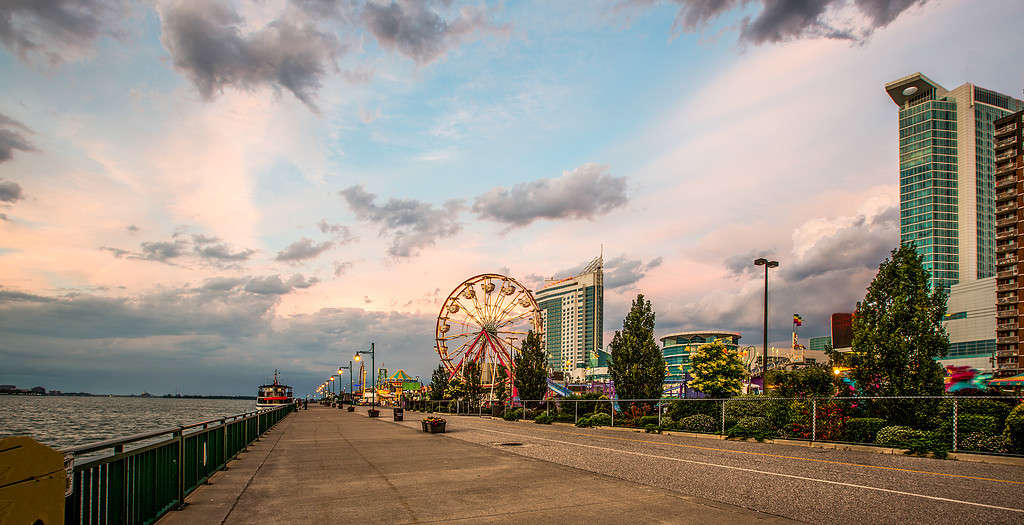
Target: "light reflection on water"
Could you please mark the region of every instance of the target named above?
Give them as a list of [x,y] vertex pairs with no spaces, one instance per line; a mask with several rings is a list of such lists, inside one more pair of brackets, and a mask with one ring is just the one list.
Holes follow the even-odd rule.
[[255,400],[245,400],[93,397],[16,396],[0,395],[0,437],[15,435],[27,435],[54,448],[59,448],[90,443],[117,437],[123,437],[143,432],[248,412],[255,410]]

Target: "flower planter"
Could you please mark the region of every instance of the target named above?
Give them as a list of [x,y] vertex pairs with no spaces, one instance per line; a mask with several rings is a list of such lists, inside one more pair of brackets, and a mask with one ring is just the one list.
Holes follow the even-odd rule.
[[369,410],[368,411],[368,415],[370,418],[374,418],[379,417],[380,413],[380,411],[375,409],[371,409]]
[[347,409],[348,412],[354,412],[354,406],[348,406]]
[[422,420],[421,424],[423,432],[434,433],[444,433],[446,425],[446,420],[440,418],[431,420],[429,419]]

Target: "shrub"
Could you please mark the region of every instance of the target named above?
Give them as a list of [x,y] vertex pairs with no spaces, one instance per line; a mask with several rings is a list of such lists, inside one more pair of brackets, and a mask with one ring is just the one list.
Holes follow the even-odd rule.
[[540,424],[551,424],[555,419],[555,417],[548,414],[541,413],[533,419],[535,423]]
[[546,413],[542,410],[536,409],[524,409],[522,419],[533,420],[540,414]]
[[958,438],[958,449],[965,450],[983,452],[1006,453],[1010,451],[1011,445],[1010,441],[1005,435],[995,435],[977,432],[968,434]]
[[583,417],[585,418],[580,418],[575,424],[576,427],[584,428],[588,428],[594,426],[589,418]]
[[739,420],[749,417],[763,417],[767,416],[768,406],[768,401],[761,396],[742,396],[730,400],[725,403],[725,414],[727,419],[732,419]]
[[864,443],[871,443],[875,442],[876,436],[881,429],[887,426],[886,420],[879,418],[851,418],[846,423],[843,429],[842,438],[843,441]]
[[651,433],[662,434],[662,428],[655,424],[648,424],[644,426],[645,433]]
[[611,423],[611,415],[603,413],[598,413],[588,418],[591,426],[609,426]]
[[[958,413],[962,416],[966,414],[990,416],[997,420],[997,424],[1001,427],[1013,408],[1013,401],[1011,397],[1005,400],[993,399],[957,399],[957,406]],[[953,399],[943,399],[940,405],[940,414],[947,419],[951,419]]]
[[1024,452],[1024,403],[1021,403],[1012,410],[1006,419],[1004,432],[1004,436],[1010,440],[1013,450],[1020,452]]
[[946,458],[949,448],[948,443],[938,432],[922,431],[915,431],[908,444],[907,449],[907,454],[916,455],[925,455],[930,452],[938,458]]
[[571,413],[559,413],[555,418],[556,422],[569,423],[573,423],[576,419],[575,415]]
[[649,425],[659,426],[658,416],[643,416],[639,418],[638,426],[646,428]]
[[672,402],[668,409],[668,415],[674,420],[681,420],[689,416],[701,414],[717,418],[720,417],[721,411],[720,402],[714,401],[704,401],[703,400],[685,400]]
[[677,429],[688,432],[711,433],[718,431],[718,423],[717,419],[707,415],[701,414],[696,414],[680,419],[676,424]]
[[762,440],[771,436],[771,427],[767,418],[754,416],[755,417],[745,417],[739,420],[735,425],[728,429],[727,436],[731,438],[754,438],[758,440]]
[[518,421],[522,416],[522,409],[515,409],[513,410],[506,410],[503,415],[503,419],[507,421]]
[[892,425],[884,427],[878,430],[874,443],[881,446],[895,448],[907,448],[911,440],[924,432],[905,426]]
[[958,418],[958,434],[984,433],[992,435],[1000,433],[1001,427],[996,417],[987,415],[965,414],[961,413]]

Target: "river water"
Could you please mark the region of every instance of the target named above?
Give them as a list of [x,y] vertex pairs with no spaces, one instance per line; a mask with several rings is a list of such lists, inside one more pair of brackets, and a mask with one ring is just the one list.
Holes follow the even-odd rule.
[[24,396],[2,395],[0,399],[0,437],[16,435],[28,435],[41,442],[56,448],[78,445],[169,427],[248,412],[255,410],[255,400],[95,397]]

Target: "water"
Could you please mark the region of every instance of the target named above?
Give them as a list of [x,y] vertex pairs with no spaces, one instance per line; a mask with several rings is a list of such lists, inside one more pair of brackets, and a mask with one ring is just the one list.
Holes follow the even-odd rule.
[[255,400],[247,400],[87,397],[33,396],[5,396],[0,396],[0,437],[15,435],[28,435],[40,442],[56,448],[80,445],[153,430],[254,411]]

